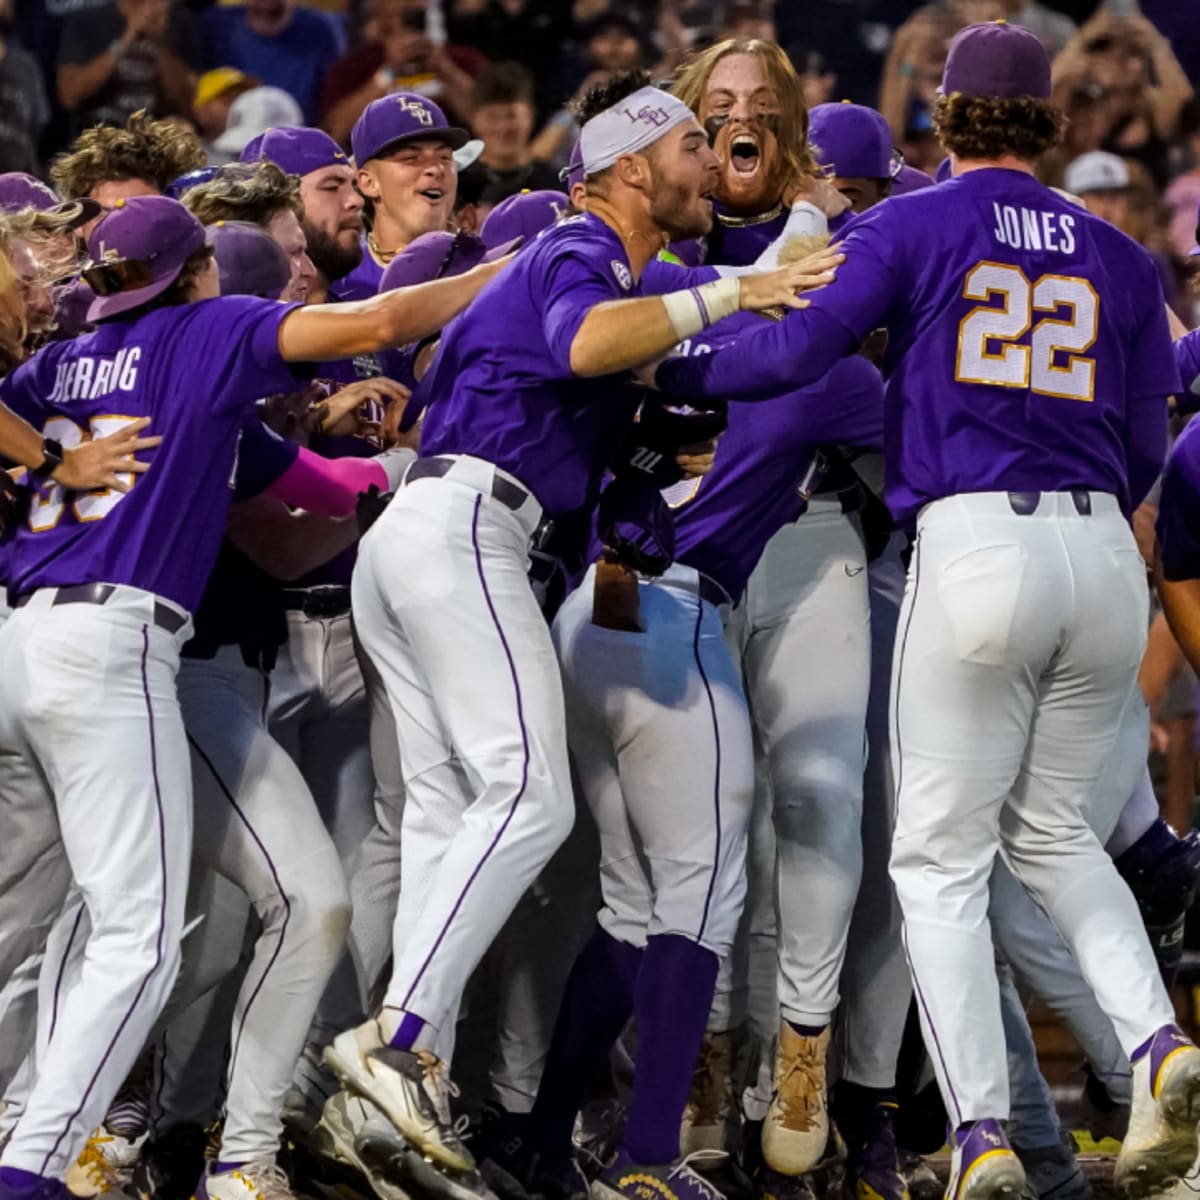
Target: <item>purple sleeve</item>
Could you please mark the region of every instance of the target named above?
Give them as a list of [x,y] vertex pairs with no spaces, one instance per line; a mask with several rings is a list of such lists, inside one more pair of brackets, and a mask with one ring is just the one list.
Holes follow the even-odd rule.
[[716,268],[701,265],[694,267],[656,257],[648,263],[640,281],[640,290],[643,295],[659,295],[717,280],[721,276]]
[[191,363],[201,363],[219,384],[213,396],[213,408],[220,412],[237,411],[260,397],[295,391],[309,374],[304,366],[294,367],[283,359],[279,349],[279,329],[284,319],[300,305],[236,296],[197,304],[190,324],[181,327],[179,342]]
[[1200,578],[1200,426],[1190,425],[1180,436],[1168,460],[1163,477],[1157,526],[1164,576],[1171,581]]
[[565,375],[571,376],[570,353],[572,344],[590,309],[601,303],[630,297],[621,288],[615,277],[611,263],[593,261],[604,247],[594,248],[590,258],[577,246],[564,247],[562,252],[548,256],[542,266],[541,275],[531,274],[530,283],[534,295],[543,297],[543,331],[552,360]]
[[234,499],[240,501],[256,496],[267,490],[287,472],[298,456],[299,446],[270,430],[255,416],[242,427],[238,445],[238,454],[234,479]]
[[841,323],[810,309],[791,312],[783,321],[767,324],[734,338],[715,353],[666,359],[659,367],[655,378],[659,389],[682,398],[705,396],[747,401],[764,400],[809,384],[828,372],[838,360],[858,347],[859,341]]
[[1175,362],[1161,287],[1154,277],[1152,283],[1145,318],[1130,356],[1126,379],[1127,405],[1125,436],[1127,469],[1132,507],[1136,508],[1150,491],[1161,472],[1168,445],[1168,397],[1180,391],[1179,372]]
[[1177,397],[1177,410],[1186,413],[1200,411],[1200,330],[1194,330],[1174,342],[1175,361],[1180,373],[1183,392]]

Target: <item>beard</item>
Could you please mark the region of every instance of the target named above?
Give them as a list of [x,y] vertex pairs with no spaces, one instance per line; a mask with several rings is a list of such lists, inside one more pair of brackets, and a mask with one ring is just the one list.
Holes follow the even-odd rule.
[[781,157],[777,136],[767,121],[757,120],[751,123],[727,121],[717,125],[711,120],[705,125],[722,168],[716,196],[723,208],[733,216],[750,217],[761,215],[779,203],[787,186],[786,167]]
[[327,282],[333,282],[346,276],[360,264],[363,256],[362,243],[357,238],[351,247],[344,246],[335,238],[303,221],[302,227],[306,237],[308,256]]
[[704,236],[710,232],[713,220],[711,203],[706,200],[698,200],[692,187],[655,177],[650,212],[651,218],[670,241],[683,241]]

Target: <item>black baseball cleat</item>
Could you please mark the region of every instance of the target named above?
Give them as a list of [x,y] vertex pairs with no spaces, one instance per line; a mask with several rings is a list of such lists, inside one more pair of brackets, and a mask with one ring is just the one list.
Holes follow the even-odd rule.
[[1200,883],[1200,836],[1193,830],[1181,838],[1160,816],[1134,845],[1114,859],[1114,864],[1136,899],[1164,982],[1168,988],[1172,986],[1182,958],[1185,919]]
[[190,1200],[205,1168],[205,1152],[208,1141],[208,1131],[200,1124],[182,1123],[144,1145],[140,1160],[134,1169],[130,1189],[140,1200]]

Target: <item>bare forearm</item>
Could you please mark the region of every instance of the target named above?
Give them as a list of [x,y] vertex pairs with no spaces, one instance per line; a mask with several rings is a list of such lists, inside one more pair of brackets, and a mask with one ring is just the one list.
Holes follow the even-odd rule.
[[1200,579],[1190,579],[1171,582],[1163,578],[1160,570],[1158,574],[1158,588],[1167,622],[1175,641],[1194,670],[1200,671]]
[[24,467],[37,468],[45,458],[42,435],[15,413],[4,405],[0,405],[0,455]]
[[86,102],[102,89],[108,81],[118,61],[117,57],[109,48],[96,57],[83,65],[60,66],[57,75],[57,89],[60,102],[66,109],[74,109]]
[[460,276],[396,290],[359,302],[312,305],[294,310],[280,323],[279,346],[283,359],[293,362],[319,362],[406,345],[435,333],[467,306],[503,264],[503,260],[476,268]]
[[356,541],[359,535],[355,517],[333,518],[303,512],[293,513],[280,503],[263,498],[233,506],[227,528],[227,535],[235,547],[261,569],[274,578],[287,582],[295,580],[327,562]]
[[570,363],[573,373],[582,377],[607,375],[648,363],[668,352],[681,340],[660,297],[642,299],[615,301],[599,304],[590,311],[577,332],[571,346]]

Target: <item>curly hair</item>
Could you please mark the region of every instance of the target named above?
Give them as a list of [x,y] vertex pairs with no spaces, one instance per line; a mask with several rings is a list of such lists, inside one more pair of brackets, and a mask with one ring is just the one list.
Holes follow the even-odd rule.
[[182,195],[182,201],[203,225],[209,225],[219,221],[243,221],[265,226],[278,212],[290,210],[300,217],[302,213],[298,176],[287,174],[273,163],[263,161],[251,164],[234,163],[221,167],[210,180],[189,189]]
[[33,228],[34,210],[28,209],[0,218],[0,376],[6,373],[21,362],[24,356],[24,345],[27,329],[25,305],[23,298],[23,284],[12,261],[10,250],[12,241],[28,234]]
[[66,151],[55,160],[50,171],[52,180],[60,194],[69,199],[86,198],[98,184],[110,181],[135,179],[142,180],[162,191],[171,181],[203,165],[207,159],[204,149],[195,132],[172,120],[154,120],[142,109],[131,116],[124,127],[99,126],[85,130]]
[[756,39],[727,39],[704,49],[677,69],[670,91],[700,117],[709,78],[718,62],[732,55],[747,55],[760,60],[765,77],[776,94],[780,107],[778,143],[787,179],[796,181],[819,177],[822,173],[808,139],[809,122],[800,80],[790,58],[777,44]]
[[615,73],[607,80],[594,86],[568,106],[577,123],[582,126],[594,117],[641,89],[650,85],[651,79],[649,72],[635,68]]
[[1027,96],[1011,98],[969,97],[959,93],[937,98],[932,110],[932,120],[935,133],[946,151],[960,158],[994,160],[1010,154],[1028,162],[1033,162],[1061,142],[1067,123],[1064,113],[1051,102]]

